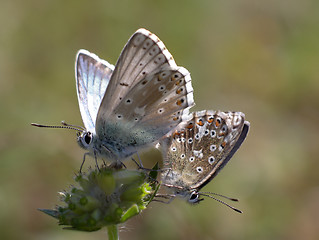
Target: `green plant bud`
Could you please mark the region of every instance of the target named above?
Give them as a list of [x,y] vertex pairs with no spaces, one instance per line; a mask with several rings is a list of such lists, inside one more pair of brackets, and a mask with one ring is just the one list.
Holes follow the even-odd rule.
[[[73,186],[70,191],[60,192],[61,200],[65,206],[58,206],[56,210],[40,209],[43,212],[57,219],[60,225],[65,225],[64,229],[87,231],[94,231],[98,230],[104,226],[115,226],[126,221],[130,218],[138,214],[147,207],[159,188],[159,184],[153,181],[157,176],[157,172],[151,171],[152,177],[150,178],[147,172],[135,170],[107,168],[92,170],[86,174],[80,174],[75,177],[76,187]],[[157,164],[154,168],[158,169]]]

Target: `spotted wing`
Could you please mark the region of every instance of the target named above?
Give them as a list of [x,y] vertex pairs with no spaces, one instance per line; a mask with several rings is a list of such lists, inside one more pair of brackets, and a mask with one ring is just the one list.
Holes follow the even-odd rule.
[[91,132],[95,132],[95,127],[98,110],[100,106],[101,102],[109,83],[114,67],[106,61],[101,59],[97,56],[85,50],[81,49],[77,54],[76,59],[75,71],[77,92],[78,99],[81,115],[85,126],[87,130]]
[[184,188],[195,189],[200,189],[219,173],[219,172],[227,163],[240,146],[246,137],[249,127],[249,122],[245,121],[245,117],[243,113],[239,112],[202,111],[193,113],[192,117],[188,122],[184,124],[183,128],[173,134],[170,138],[166,139],[167,148],[165,150],[164,168],[171,168],[167,175],[163,175],[163,182]]
[[[130,147],[137,149],[140,146],[156,141],[180,123],[184,115],[188,113],[188,108],[194,105],[190,74],[185,68],[177,67],[173,58],[164,45],[155,35],[144,29],[139,29],[130,39],[124,48],[118,60],[98,113],[96,128],[96,133],[104,133],[106,141],[105,145],[112,144],[117,146],[118,152],[126,152],[125,156],[130,154],[124,149]],[[114,146],[106,146],[111,149]]]

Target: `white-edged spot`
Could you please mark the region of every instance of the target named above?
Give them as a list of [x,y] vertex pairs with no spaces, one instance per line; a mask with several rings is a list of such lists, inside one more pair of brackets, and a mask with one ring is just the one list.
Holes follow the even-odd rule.
[[215,130],[211,130],[210,134],[212,138],[216,137],[216,131]]
[[174,74],[172,78],[175,80],[177,80],[181,78],[182,76],[182,74],[178,72],[174,73]]
[[225,140],[224,142],[222,142],[219,146],[219,151],[223,151],[227,143]]
[[216,148],[216,144],[215,146],[214,144],[210,146],[210,151],[212,151],[212,152],[216,150],[217,146]]
[[200,139],[200,135],[198,133],[195,135],[195,139],[198,140]]
[[188,141],[189,144],[193,143],[193,139],[191,138],[189,138]]
[[130,105],[128,104],[132,104],[133,100],[132,102],[132,99],[128,98],[127,100],[126,98],[125,104]]
[[209,135],[210,131],[206,129],[204,132],[204,136],[205,136]]
[[193,156],[189,158],[189,161],[192,162],[195,160],[195,156],[194,158]]
[[184,88],[182,87],[176,90],[176,94],[181,94],[184,90]]
[[203,172],[203,168],[201,167],[197,167],[196,170],[198,173],[202,173]]
[[180,158],[181,157],[183,160],[185,158],[185,154],[181,154]]
[[158,108],[158,113],[161,114],[165,111],[163,110],[165,109],[161,108],[159,110]]
[[181,142],[185,142],[186,140],[183,136],[181,139]]
[[208,159],[209,164],[213,164],[215,160],[216,159],[212,156],[211,155]]
[[176,147],[172,147],[171,150],[172,151],[174,152],[178,150],[177,149]]
[[158,89],[160,91],[164,91],[166,88],[166,86],[164,85],[160,85]]
[[217,117],[215,123],[215,127],[218,128],[221,123],[221,121],[222,121],[220,117]]
[[207,121],[209,125],[213,122],[214,118],[213,117],[209,117]]
[[224,133],[227,131],[227,125],[223,125],[221,129],[221,132]]

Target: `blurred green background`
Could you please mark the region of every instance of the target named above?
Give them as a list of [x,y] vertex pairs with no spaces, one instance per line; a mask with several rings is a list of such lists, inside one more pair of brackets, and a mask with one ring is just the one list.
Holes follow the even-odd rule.
[[[0,143],[0,239],[106,239],[106,230],[90,233],[62,230],[53,219],[38,211],[37,208],[52,208],[59,202],[57,192],[66,188],[79,168],[84,152],[77,145],[74,132],[66,130],[38,129],[30,126],[31,122],[59,124],[62,119],[73,124],[82,125],[75,88],[74,67],[75,55],[78,49],[85,48],[114,64],[127,40],[138,28],[143,27],[158,35],[174,57],[178,65],[186,67],[192,74],[196,105],[192,110],[213,109],[243,111],[251,124],[251,130],[247,139],[221,174],[203,189],[239,198],[241,202],[232,204],[243,211],[240,215],[209,198],[196,206],[191,206],[177,198],[169,205],[153,202],[148,209],[122,226],[120,235],[121,239],[307,239],[319,239],[319,66],[319,0],[268,1],[240,0],[219,1],[199,0],[170,1],[124,0],[117,1],[51,0],[10,1],[3,0],[0,9],[0,117],[1,134]],[[162,158],[156,150],[141,155],[145,165],[151,166]],[[91,159],[86,164],[93,163]]]

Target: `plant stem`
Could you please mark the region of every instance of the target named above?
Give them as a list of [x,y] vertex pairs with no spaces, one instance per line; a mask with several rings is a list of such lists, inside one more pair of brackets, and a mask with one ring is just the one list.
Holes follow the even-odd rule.
[[118,226],[116,225],[109,225],[108,227],[107,225],[108,239],[111,240],[119,240],[118,230]]

